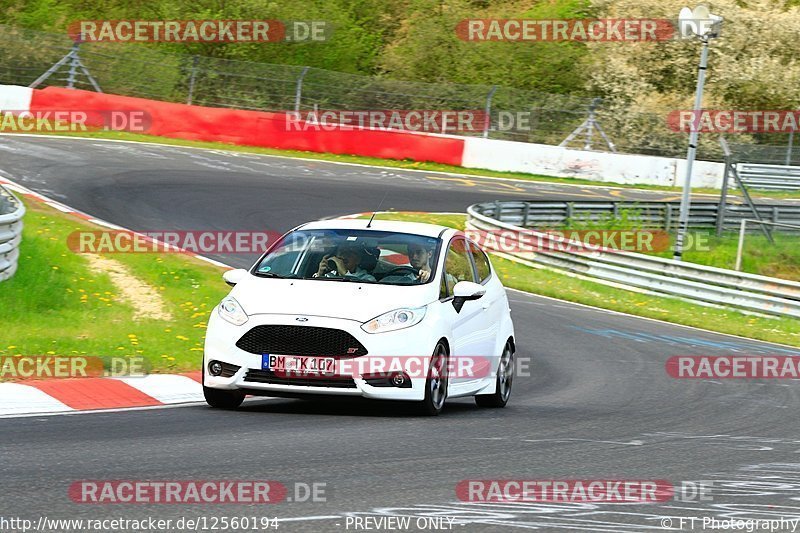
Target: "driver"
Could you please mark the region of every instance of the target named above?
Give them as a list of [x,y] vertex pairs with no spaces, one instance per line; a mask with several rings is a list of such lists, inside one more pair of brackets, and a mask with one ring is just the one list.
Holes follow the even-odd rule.
[[[367,252],[364,248],[356,245],[342,244],[337,249],[335,254],[325,255],[320,262],[318,270],[314,277],[345,277],[362,281],[376,282],[376,278],[359,265]],[[331,269],[328,264],[329,260],[336,264],[336,269]]]
[[431,261],[433,253],[433,250],[426,247],[422,244],[417,242],[409,244],[408,249],[408,255],[411,266],[418,271],[414,279],[420,283],[424,283],[430,279],[431,273]]

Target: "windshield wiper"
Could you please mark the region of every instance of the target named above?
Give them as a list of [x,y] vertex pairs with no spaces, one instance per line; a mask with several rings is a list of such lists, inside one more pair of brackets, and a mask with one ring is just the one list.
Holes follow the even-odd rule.
[[352,277],[331,277],[322,276],[318,277],[307,277],[302,279],[311,280],[326,280],[342,282],[365,283],[373,284],[377,284],[379,282],[375,281],[365,280]]
[[258,277],[273,278],[284,279],[283,277],[273,272],[261,272],[257,271],[253,274]]

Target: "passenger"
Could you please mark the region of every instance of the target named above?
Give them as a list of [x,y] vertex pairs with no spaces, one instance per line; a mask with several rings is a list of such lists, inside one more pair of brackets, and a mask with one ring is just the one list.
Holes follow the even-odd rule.
[[[368,252],[362,247],[354,245],[342,244],[337,249],[336,253],[332,255],[325,255],[319,263],[319,268],[314,277],[326,277],[330,278],[339,277],[344,277],[357,280],[371,282],[376,282],[376,278],[366,270],[360,266]],[[328,264],[329,260],[336,264],[333,270]]]

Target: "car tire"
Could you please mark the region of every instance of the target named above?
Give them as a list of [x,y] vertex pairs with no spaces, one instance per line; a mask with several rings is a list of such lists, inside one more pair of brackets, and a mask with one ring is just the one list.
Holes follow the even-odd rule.
[[205,399],[209,406],[213,408],[226,409],[234,409],[240,406],[243,402],[245,398],[245,394],[239,391],[233,390],[234,391],[215,389],[203,386],[203,391]]
[[419,411],[423,414],[429,416],[437,416],[442,412],[447,396],[448,382],[448,356],[447,349],[443,343],[439,341],[432,355],[425,384],[425,397],[419,404]]
[[514,362],[514,352],[509,342],[504,348],[498,368],[496,382],[496,388],[495,393],[487,395],[475,395],[475,401],[479,407],[492,408],[502,408],[506,406],[510,397],[513,380]]

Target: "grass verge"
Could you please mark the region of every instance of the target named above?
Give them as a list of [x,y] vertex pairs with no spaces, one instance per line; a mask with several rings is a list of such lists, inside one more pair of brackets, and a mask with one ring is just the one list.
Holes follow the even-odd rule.
[[[504,172],[481,169],[474,169],[429,162],[417,162],[409,160],[394,160],[360,156],[277,149],[240,145],[218,142],[195,141],[116,131],[88,131],[86,132],[52,132],[47,135],[94,138],[156,143],[171,145],[290,157],[305,159],[349,163],[405,169],[434,171],[481,177],[492,177],[574,185],[600,186],[679,193],[682,188],[665,186],[606,183],[576,178],[565,178],[516,172]],[[750,192],[756,198],[789,199],[800,198],[800,193],[796,192],[766,191]],[[701,194],[719,195],[719,190],[711,188],[694,188],[692,193]],[[736,196],[732,190],[732,199]]]
[[[670,297],[653,296],[616,288],[547,270],[532,268],[503,258],[493,254],[492,262],[507,287],[573,302],[688,326],[760,340],[796,346],[800,346],[800,320],[783,317],[768,318],[744,314],[737,311],[703,306]],[[377,214],[378,219],[423,222],[464,229],[466,215],[440,215],[433,213],[408,213],[398,212]]]
[[67,236],[74,231],[98,230],[95,226],[36,202],[24,201],[27,209],[18,271],[14,277],[0,284],[0,322],[2,329],[0,340],[0,355],[83,355],[103,357],[122,356],[143,356],[153,372],[174,372],[198,369],[201,361],[206,324],[210,312],[228,290],[221,278],[221,269],[183,254],[107,254],[102,256],[122,264],[126,272],[157,292],[165,310],[172,316],[168,319],[135,318],[138,309],[121,295],[120,288],[107,273],[93,269],[87,256],[72,252],[67,245]]

